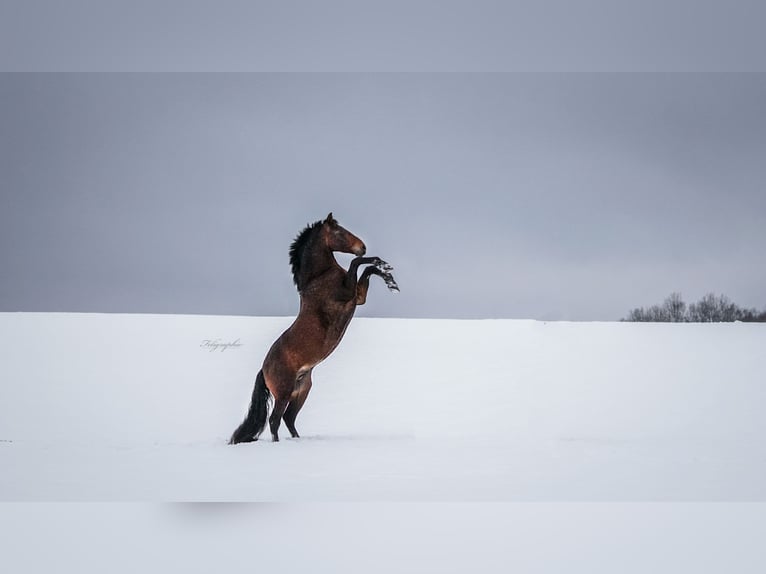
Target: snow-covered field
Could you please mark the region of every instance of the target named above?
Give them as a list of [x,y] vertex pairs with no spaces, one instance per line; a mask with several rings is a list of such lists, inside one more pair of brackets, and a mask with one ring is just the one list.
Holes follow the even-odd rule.
[[[256,373],[271,342],[288,326],[292,318],[78,314],[1,313],[0,318],[0,501],[21,501],[761,501],[766,500],[766,379],[764,375],[766,325],[740,324],[695,325],[683,324],[561,323],[504,320],[480,321],[354,319],[339,349],[314,372],[314,388],[296,424],[303,438],[293,440],[282,425],[280,441],[227,446],[226,441],[245,413]],[[239,344],[217,349],[204,341]]]

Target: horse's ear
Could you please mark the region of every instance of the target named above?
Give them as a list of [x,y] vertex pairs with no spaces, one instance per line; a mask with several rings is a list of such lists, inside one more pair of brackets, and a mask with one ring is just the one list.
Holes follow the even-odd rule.
[[337,224],[337,222],[334,218],[332,212],[330,212],[327,217],[325,221],[325,223],[327,223],[331,225]]

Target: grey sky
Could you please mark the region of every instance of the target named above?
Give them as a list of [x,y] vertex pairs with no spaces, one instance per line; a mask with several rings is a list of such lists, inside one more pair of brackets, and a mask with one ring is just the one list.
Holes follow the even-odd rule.
[[128,2],[112,0],[4,0],[0,5],[0,69],[10,71],[429,71],[763,71],[766,40],[763,30],[765,3],[751,0],[582,0],[509,1],[495,0],[389,0],[382,2],[359,0],[285,1],[273,0],[132,0]]
[[403,293],[394,296],[377,284],[359,315],[375,316],[618,319],[634,306],[655,303],[676,289],[692,300],[707,291],[724,292],[741,305],[766,307],[766,189],[766,76],[722,74],[510,75],[452,74],[55,75],[0,75],[0,310],[153,312],[289,315],[298,309],[286,251],[297,231],[332,210],[339,221],[366,241],[370,253],[391,261]]

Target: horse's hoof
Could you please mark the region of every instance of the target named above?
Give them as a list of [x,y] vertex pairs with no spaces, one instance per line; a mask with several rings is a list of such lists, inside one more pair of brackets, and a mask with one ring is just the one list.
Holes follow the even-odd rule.
[[389,290],[393,292],[399,292],[400,290],[395,280],[391,274],[386,274],[383,278]]
[[385,261],[379,259],[375,264],[375,268],[376,267],[382,271],[387,272],[389,272],[393,270],[393,268],[390,264]]

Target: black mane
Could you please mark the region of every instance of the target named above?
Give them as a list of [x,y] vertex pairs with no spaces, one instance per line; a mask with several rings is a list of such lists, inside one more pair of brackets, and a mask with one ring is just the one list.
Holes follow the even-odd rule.
[[302,255],[315,232],[320,228],[324,222],[320,220],[308,225],[300,232],[292,243],[289,250],[289,254],[294,283],[300,291],[301,286],[298,279],[301,269]]

